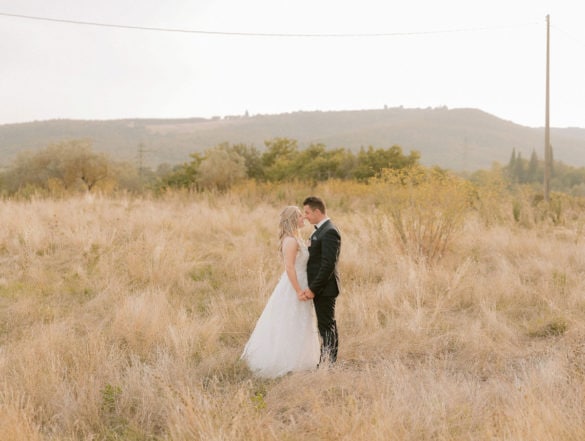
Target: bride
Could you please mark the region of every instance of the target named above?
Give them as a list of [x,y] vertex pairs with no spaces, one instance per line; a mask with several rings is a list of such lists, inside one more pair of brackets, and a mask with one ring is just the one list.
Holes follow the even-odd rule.
[[313,369],[318,366],[320,355],[320,343],[313,300],[298,300],[308,285],[306,267],[309,254],[306,246],[302,241],[299,229],[304,225],[304,217],[297,206],[287,206],[280,215],[280,250],[284,264],[284,271],[256,324],[241,357],[255,374],[261,377],[276,378],[289,372]]

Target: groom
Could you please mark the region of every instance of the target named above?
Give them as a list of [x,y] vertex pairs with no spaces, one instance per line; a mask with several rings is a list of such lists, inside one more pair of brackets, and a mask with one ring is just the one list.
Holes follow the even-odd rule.
[[335,309],[336,299],[340,291],[340,286],[337,265],[340,253],[341,239],[339,231],[327,216],[324,200],[314,196],[310,196],[303,201],[304,217],[315,226],[315,232],[310,236],[309,257],[307,265],[308,289],[300,296],[301,300],[313,299],[317,318],[319,332],[322,338],[321,353],[321,362],[328,362],[333,363],[337,360],[338,344],[338,334],[335,317]]

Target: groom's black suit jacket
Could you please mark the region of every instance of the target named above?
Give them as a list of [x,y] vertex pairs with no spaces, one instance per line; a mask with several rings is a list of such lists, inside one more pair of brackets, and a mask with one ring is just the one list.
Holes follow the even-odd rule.
[[338,295],[340,291],[339,275],[337,269],[337,264],[340,252],[341,238],[339,231],[331,221],[327,220],[322,226],[315,231],[311,237],[309,249],[309,257],[307,265],[307,272],[309,288],[317,296],[323,296],[334,297]]

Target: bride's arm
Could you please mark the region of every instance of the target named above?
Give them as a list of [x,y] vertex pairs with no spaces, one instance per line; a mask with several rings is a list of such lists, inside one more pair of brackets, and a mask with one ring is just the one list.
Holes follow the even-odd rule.
[[299,247],[297,240],[291,237],[286,237],[283,242],[283,249],[285,270],[290,281],[293,287],[297,293],[297,295],[301,295],[303,291],[301,288],[297,278],[295,263]]

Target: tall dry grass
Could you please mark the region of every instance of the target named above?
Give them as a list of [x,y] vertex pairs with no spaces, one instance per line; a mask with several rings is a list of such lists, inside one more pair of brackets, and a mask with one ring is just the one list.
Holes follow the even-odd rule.
[[[500,203],[502,221],[485,221],[480,211],[470,212],[441,257],[433,262],[413,258],[401,250],[390,214],[372,199],[371,188],[333,183],[314,188],[293,186],[275,190],[248,183],[225,195],[170,195],[157,199],[82,197],[58,200],[2,201],[0,209],[0,439],[5,440],[567,440],[585,440],[585,254],[583,250],[583,215],[576,207],[562,224],[546,222],[515,223],[509,202]],[[329,202],[330,214],[343,233],[341,269],[343,291],[337,303],[341,344],[338,366],[272,380],[254,379],[238,357],[282,269],[277,253],[276,220],[282,205],[300,202],[309,192],[318,192]]]

